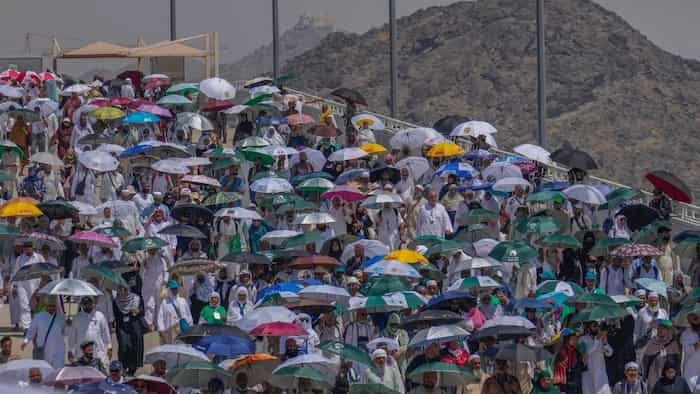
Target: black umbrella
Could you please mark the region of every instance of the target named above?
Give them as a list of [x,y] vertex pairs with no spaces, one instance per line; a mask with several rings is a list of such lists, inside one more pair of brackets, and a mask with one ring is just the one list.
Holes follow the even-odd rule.
[[325,313],[331,312],[335,310],[335,306],[328,302],[312,300],[304,299],[299,300],[291,302],[286,305],[287,308],[297,313],[301,312],[316,316]]
[[456,312],[464,312],[470,310],[476,303],[476,298],[473,294],[465,292],[450,292],[432,298],[427,305],[422,308],[426,310],[429,309],[450,310]]
[[110,269],[116,272],[122,273],[122,274],[127,272],[138,271],[137,267],[118,260],[111,260],[107,261],[103,261],[95,265],[97,266]]
[[179,236],[181,237],[203,239],[207,238],[205,234],[194,226],[183,224],[173,224],[162,229],[158,232],[159,234]]
[[532,362],[537,362],[553,358],[552,354],[543,348],[537,347],[533,347],[517,343],[504,345],[498,347],[498,352],[495,357],[496,360],[506,360],[515,363],[531,361]]
[[234,336],[249,339],[251,339],[247,332],[235,326],[204,324],[199,324],[191,327],[181,333],[177,337],[176,339],[188,344],[193,344],[197,342],[202,338],[209,336]]
[[78,140],[78,144],[85,145],[94,145],[92,146],[103,144],[110,143],[111,139],[101,133],[92,133]]
[[688,238],[700,238],[700,231],[696,230],[685,230],[675,235],[672,239],[674,243],[679,243]]
[[273,256],[272,260],[290,260],[298,257],[302,257],[311,256],[311,253],[306,250],[299,249],[295,249],[281,250],[273,250]]
[[259,265],[269,265],[272,263],[269,258],[264,255],[255,253],[247,253],[243,252],[241,253],[231,253],[224,256],[220,261],[228,263],[248,264]]
[[78,214],[79,210],[65,200],[53,200],[42,203],[37,206],[49,219],[53,220],[71,218]]
[[448,134],[452,132],[457,125],[470,121],[470,119],[466,117],[458,115],[449,115],[440,119],[434,123],[433,128],[437,131],[443,134]]
[[475,338],[479,340],[485,338],[492,337],[498,340],[509,340],[525,338],[536,334],[535,330],[528,329],[520,326],[503,325],[501,326],[496,326],[488,327],[479,331],[476,335]]
[[594,159],[588,153],[572,147],[567,141],[563,146],[550,154],[550,158],[554,161],[572,168],[577,168],[583,170],[593,170],[598,168],[598,167]]
[[398,168],[385,166],[370,170],[370,182],[381,182],[385,180],[394,183],[398,182],[400,179],[400,171]]
[[172,210],[171,217],[179,221],[187,223],[195,223],[199,220],[202,220],[207,223],[213,219],[213,212],[205,207],[199,205],[188,203],[184,203],[175,206]]
[[62,268],[52,264],[43,262],[41,263],[37,263],[24,266],[17,271],[11,281],[23,281],[27,280],[38,279],[44,276],[48,276],[60,273],[64,270]]
[[621,208],[615,215],[624,215],[627,219],[627,225],[630,231],[636,231],[648,225],[656,220],[661,219],[658,211],[644,204],[636,204],[630,205]]
[[359,104],[367,106],[367,102],[363,95],[355,90],[347,88],[339,88],[330,93],[331,95],[342,98],[342,99]]
[[417,330],[429,327],[430,326],[437,325],[455,324],[463,320],[463,317],[459,314],[449,310],[433,309],[423,310],[417,314],[406,317],[400,325],[403,329],[410,330]]

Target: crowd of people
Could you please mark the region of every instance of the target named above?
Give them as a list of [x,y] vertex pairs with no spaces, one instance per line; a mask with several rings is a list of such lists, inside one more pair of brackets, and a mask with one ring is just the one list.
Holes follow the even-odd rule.
[[[700,391],[700,231],[675,231],[670,195],[678,199],[679,182],[660,182],[647,204],[639,190],[596,185],[586,174],[596,166],[577,165],[566,158],[585,154],[568,145],[551,154],[540,147],[522,144],[511,156],[494,153],[496,130],[491,124],[457,117],[441,119],[434,127],[388,131],[380,118],[361,111],[365,98],[349,88],[332,93],[345,101],[343,112],[285,89],[286,79],[255,78],[239,89],[217,77],[195,84],[171,82],[166,75],[131,72],[111,80],[73,81],[56,73],[0,72],[0,145],[2,288],[9,305],[11,324],[24,335],[0,340],[0,382],[84,393],[110,392],[165,393],[267,393],[558,394],[683,394]],[[546,179],[544,168],[553,160],[572,168],[568,181]]]

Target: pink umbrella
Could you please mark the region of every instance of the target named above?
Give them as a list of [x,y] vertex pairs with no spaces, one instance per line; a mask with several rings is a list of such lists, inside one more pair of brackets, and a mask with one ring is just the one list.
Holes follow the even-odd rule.
[[144,90],[151,89],[158,87],[168,86],[172,83],[169,80],[165,79],[152,79],[154,80],[150,80],[145,84],[144,89],[146,89]]
[[611,255],[615,256],[626,257],[649,256],[659,256],[664,254],[657,248],[651,245],[645,244],[632,244],[625,244],[618,247],[612,251]]
[[250,335],[255,336],[308,336],[308,332],[304,329],[296,324],[286,322],[279,321],[275,322],[265,323],[255,327],[254,329],[250,331]]
[[20,76],[20,72],[17,71],[12,69],[8,69],[1,73],[0,74],[0,80],[5,81],[18,80],[16,79]]
[[97,98],[99,99],[92,100],[89,104],[95,105],[100,107],[112,105],[112,100],[104,98]]
[[159,116],[169,118],[173,116],[169,110],[154,104],[143,104],[137,108],[137,111],[146,112],[157,115]]
[[305,114],[294,114],[287,117],[289,124],[295,125],[298,124],[312,124],[316,123],[314,119],[310,116]]
[[363,192],[355,188],[348,186],[337,186],[321,194],[322,198],[330,200],[337,197],[346,202],[352,202],[359,201],[365,198],[365,196]]
[[154,104],[150,101],[142,99],[134,99],[129,101],[126,105],[131,109],[135,110],[141,106],[144,105],[150,105]]
[[110,105],[117,106],[125,106],[129,105],[132,101],[132,99],[125,97],[116,97],[109,100],[110,104]]
[[42,73],[41,72],[40,77],[45,81],[54,80],[58,80],[61,78],[59,78],[54,74],[50,72],[46,71]]
[[82,243],[90,245],[95,245],[101,247],[115,247],[117,246],[113,239],[108,236],[96,232],[90,231],[79,231],[67,239],[76,243]]

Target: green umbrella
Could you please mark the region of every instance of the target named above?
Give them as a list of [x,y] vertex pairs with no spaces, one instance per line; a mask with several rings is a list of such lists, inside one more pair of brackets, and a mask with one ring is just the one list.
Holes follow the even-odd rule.
[[554,201],[563,202],[569,198],[563,193],[559,191],[541,191],[543,192],[534,193],[528,196],[527,202],[532,203],[544,203]]
[[199,92],[199,88],[195,85],[190,83],[179,83],[169,87],[166,91],[167,95],[177,94],[178,95],[195,94]]
[[208,197],[204,200],[203,205],[208,206],[224,205],[228,204],[232,204],[242,199],[242,197],[240,194],[233,192],[219,192]]
[[373,384],[358,384],[351,384],[350,387],[349,394],[401,394],[397,391],[393,390],[382,384],[375,383]]
[[128,288],[129,286],[127,282],[123,278],[120,273],[104,266],[94,265],[88,265],[80,270],[80,275],[85,278],[96,278],[100,280],[102,286],[108,289],[116,289],[120,287]]
[[407,375],[408,379],[418,384],[423,384],[423,373],[437,373],[440,387],[454,387],[463,385],[467,383],[480,380],[474,373],[467,369],[460,367],[453,363],[439,362],[431,362],[422,364]]
[[518,240],[510,240],[501,242],[495,246],[489,254],[489,256],[501,262],[516,263],[525,263],[537,256],[537,251],[526,242]]
[[295,186],[298,185],[307,180],[315,178],[321,178],[333,181],[334,177],[330,174],[326,172],[321,171],[319,172],[314,172],[296,176],[291,179],[290,183]]
[[573,236],[556,233],[545,236],[537,242],[542,246],[554,248],[564,248],[562,249],[571,248],[576,249],[582,247],[581,243]]
[[241,160],[236,157],[228,156],[230,157],[224,157],[220,158],[212,164],[211,170],[217,170],[241,164]]
[[700,245],[700,237],[690,237],[684,239],[680,242],[675,245],[674,250],[675,253],[682,258],[687,257],[691,258],[695,256],[697,245]]
[[386,294],[411,290],[411,285],[406,279],[395,276],[380,276],[375,278],[371,278],[366,289],[362,292],[369,296],[381,296]]
[[584,289],[575,283],[571,282],[552,280],[547,280],[543,282],[536,288],[535,295],[538,296],[551,293],[562,293],[568,296],[576,296],[585,293]]
[[672,222],[669,220],[654,220],[653,222],[641,228],[634,237],[634,241],[637,243],[643,243],[650,244],[655,242],[658,236],[658,230],[663,227],[670,229],[672,228]]
[[118,226],[112,226],[110,227],[105,227],[96,229],[95,232],[106,235],[111,237],[126,238],[132,235],[130,231],[124,227]]
[[18,108],[20,109],[15,109],[8,112],[9,116],[15,118],[22,116],[26,122],[31,123],[36,122],[40,120],[40,113],[35,111],[24,108]]
[[573,324],[594,321],[603,321],[611,319],[624,318],[627,314],[626,310],[617,305],[611,305],[605,304],[603,305],[597,305],[583,310],[578,313],[571,319],[570,323]]
[[6,152],[10,151],[15,153],[21,159],[25,158],[24,157],[24,152],[18,145],[13,142],[9,140],[4,140],[0,141],[0,154],[4,154]]
[[420,263],[422,264],[417,264],[413,266],[424,278],[428,279],[432,279],[438,281],[445,279],[446,275],[434,265],[429,263]]
[[302,246],[322,240],[321,232],[315,230],[309,232],[300,234],[296,236],[290,238],[283,242],[281,246],[282,249],[288,249],[296,247]]
[[273,196],[265,198],[261,203],[261,206],[266,207],[277,207],[284,204],[293,203],[299,201],[306,201],[298,195],[291,193],[280,193]]
[[254,98],[250,99],[243,103],[243,105],[249,106],[253,106],[261,104],[266,101],[272,100],[274,95],[267,93],[263,94],[260,94]]
[[496,235],[491,231],[489,231],[488,226],[481,224],[476,224],[468,226],[466,229],[459,230],[453,239],[474,243],[482,239],[492,238]]
[[68,202],[64,200],[53,200],[38,204],[37,206],[42,212],[46,216],[52,220],[58,219],[62,219],[71,218],[78,214],[78,209],[74,206]]
[[525,233],[548,234],[557,232],[559,229],[559,225],[557,220],[550,216],[538,215],[529,218],[526,220],[519,222],[516,226],[517,231],[521,233]]
[[480,224],[478,223],[497,221],[499,218],[499,213],[497,212],[485,209],[471,209],[467,215],[466,224]]
[[0,225],[0,237],[12,237],[16,236],[20,234],[20,232],[19,228],[11,226],[5,225]]
[[700,316],[700,303],[695,302],[690,304],[685,305],[678,313],[674,319],[674,323],[676,326],[685,327],[689,326],[689,323],[687,319],[689,315],[693,314],[694,315]]
[[461,241],[453,240],[448,240],[441,242],[432,244],[428,248],[426,255],[431,256],[438,254],[448,253],[456,251],[461,250],[466,246],[465,242]]
[[184,96],[176,94],[170,94],[163,97],[157,101],[157,104],[162,106],[175,105],[192,105],[192,102]]
[[257,148],[268,146],[271,144],[268,141],[260,137],[255,136],[251,137],[248,137],[238,142],[237,146],[242,149]]
[[333,188],[335,186],[333,182],[323,178],[314,178],[303,181],[298,187],[297,185],[297,190],[306,193],[322,193]]
[[338,341],[324,341],[320,343],[319,348],[324,351],[330,353],[337,355],[344,359],[351,360],[367,366],[374,367],[373,361],[368,353],[361,349],[346,343]]
[[256,150],[250,149],[245,150],[241,151],[244,158],[249,161],[254,162],[259,159],[264,165],[270,165],[274,164],[275,160],[272,156],[262,152]]
[[291,365],[289,366],[282,366],[273,371],[268,381],[274,386],[278,388],[289,389],[296,389],[300,378],[308,379],[312,381],[312,388],[319,389],[324,389],[332,387],[330,380],[334,380],[334,376],[325,376],[320,372],[308,366]]
[[609,296],[602,294],[598,294],[584,293],[567,300],[567,303],[573,304],[574,303],[581,303],[599,305],[615,305],[617,304],[615,300]]
[[600,210],[614,208],[618,206],[622,203],[626,201],[635,199],[641,196],[642,192],[638,189],[624,188],[618,188],[605,196],[607,202],[599,207]]
[[275,211],[275,213],[282,215],[286,214],[290,212],[298,212],[303,211],[314,210],[318,209],[318,205],[312,202],[308,201],[301,199],[303,200],[295,200],[291,202],[280,205]]
[[446,241],[446,239],[445,238],[434,235],[420,235],[415,238],[415,243],[420,244],[428,246],[432,245],[433,243],[437,243]]
[[153,249],[158,249],[170,245],[159,237],[137,237],[139,238],[134,238],[126,242],[122,245],[122,252],[133,253],[144,250]]
[[455,281],[448,289],[449,292],[458,291],[472,290],[476,290],[493,289],[502,287],[503,285],[497,282],[493,278],[486,276],[471,276]]
[[226,384],[232,382],[233,375],[224,369],[213,363],[205,361],[192,361],[168,371],[165,378],[170,384],[180,387],[206,387],[211,379],[216,378],[220,379]]

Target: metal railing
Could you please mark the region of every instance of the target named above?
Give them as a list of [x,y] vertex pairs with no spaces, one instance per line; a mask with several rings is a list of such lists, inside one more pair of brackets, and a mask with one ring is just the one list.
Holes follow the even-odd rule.
[[[385,115],[368,111],[363,111],[363,113],[368,113],[376,116],[384,122],[386,129],[380,132],[375,132],[375,136],[378,142],[385,146],[389,146],[389,141],[394,132],[408,128],[424,127],[418,125],[392,118]],[[700,226],[700,206],[673,201],[673,208],[672,219],[684,224],[694,226]],[[325,104],[340,116],[344,116],[345,110],[345,104],[326,98],[317,96],[301,91],[289,88],[285,89],[294,94],[302,96],[309,102],[305,105],[319,109]],[[547,165],[543,164],[545,168],[545,178],[549,180],[568,180],[568,168],[563,167],[556,164]],[[602,184],[614,189],[619,188],[629,188],[629,186],[610,180],[594,176],[588,176],[589,183]],[[516,156],[518,154],[501,149],[495,148],[489,149],[500,156]],[[651,199],[652,193],[642,190],[643,195],[639,202],[648,203]],[[237,89],[243,87],[243,81],[232,82]]]

